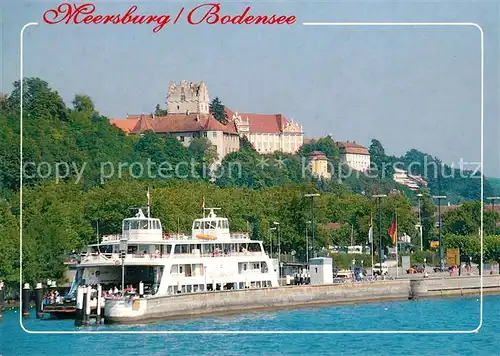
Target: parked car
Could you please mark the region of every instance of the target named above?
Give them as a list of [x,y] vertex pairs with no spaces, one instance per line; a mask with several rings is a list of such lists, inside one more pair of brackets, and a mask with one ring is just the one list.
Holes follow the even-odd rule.
[[381,267],[379,262],[372,267],[374,276],[375,275],[388,275],[388,266],[384,263],[383,262]]
[[435,266],[433,269],[433,271],[437,273],[438,272],[447,272],[451,269],[450,268],[445,266],[446,267],[441,268],[441,266]]

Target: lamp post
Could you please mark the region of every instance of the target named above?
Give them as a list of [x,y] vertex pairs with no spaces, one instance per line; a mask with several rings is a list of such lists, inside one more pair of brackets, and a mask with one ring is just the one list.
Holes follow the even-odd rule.
[[421,199],[423,195],[419,193],[418,195],[417,193],[418,201],[418,211],[419,225],[420,243],[420,251],[423,251],[423,232],[422,228],[421,209]]
[[313,194],[305,194],[304,197],[311,197],[311,224],[312,234],[311,241],[312,253],[313,257],[316,257],[315,244],[315,235],[314,216],[314,198],[320,196],[320,194],[319,193],[315,193]]
[[373,195],[372,197],[377,199],[378,203],[378,213],[379,217],[378,222],[379,242],[379,255],[380,271],[382,271],[382,255],[383,251],[382,240],[382,226],[381,205],[381,199],[386,197],[388,196],[384,194],[380,194],[378,195]]
[[270,231],[270,255],[272,259],[273,251],[273,236],[272,231],[275,231],[276,229],[276,227],[273,227],[269,229]]
[[439,229],[439,249],[440,263],[441,271],[443,271],[444,267],[444,253],[442,243],[442,227],[441,206],[441,200],[448,198],[445,196],[433,196],[433,200],[434,199],[438,200],[438,209]]
[[308,232],[308,224],[311,224],[311,221],[307,221],[305,225],[305,229],[306,247],[306,259],[307,265],[309,262],[309,249]]
[[273,224],[277,226],[278,244],[278,258],[279,280],[281,277],[281,256],[280,239],[280,223],[278,222],[273,222]]
[[128,239],[123,237],[120,240],[120,253],[122,269],[122,278],[121,282],[122,286],[122,296],[124,296],[125,289],[124,285],[125,285],[124,281],[125,269],[125,264],[124,262],[128,248]]
[[496,233],[496,226],[497,220],[496,222],[495,207],[495,202],[496,200],[500,200],[500,197],[496,196],[492,197],[487,197],[486,199],[491,201],[491,205],[494,219],[494,227]]

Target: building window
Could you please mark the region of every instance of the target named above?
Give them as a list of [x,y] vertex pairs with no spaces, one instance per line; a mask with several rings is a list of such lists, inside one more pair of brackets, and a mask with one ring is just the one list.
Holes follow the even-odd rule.
[[180,136],[179,138],[180,142],[185,142],[185,137],[184,136]]
[[217,132],[214,131],[212,134],[212,135],[215,139],[217,136]]
[[207,132],[203,132],[203,137],[207,138],[205,137],[207,137]]

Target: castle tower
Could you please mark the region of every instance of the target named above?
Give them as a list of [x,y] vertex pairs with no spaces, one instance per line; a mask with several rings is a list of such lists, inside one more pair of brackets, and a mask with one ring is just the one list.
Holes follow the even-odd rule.
[[170,82],[166,99],[168,113],[177,114],[195,113],[202,114],[208,114],[210,101],[207,87],[202,80],[199,84],[191,83],[182,80],[177,86],[174,82]]

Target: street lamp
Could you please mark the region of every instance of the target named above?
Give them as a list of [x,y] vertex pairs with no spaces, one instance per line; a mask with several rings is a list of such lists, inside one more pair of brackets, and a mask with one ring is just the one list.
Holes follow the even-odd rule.
[[269,229],[270,231],[270,255],[272,259],[273,251],[273,236],[272,231],[275,231],[276,229],[276,227],[273,227]]
[[278,242],[278,262],[279,276],[279,280],[281,277],[281,256],[280,239],[280,223],[278,222],[273,222],[273,224],[277,226]]
[[311,243],[313,257],[316,257],[315,244],[315,236],[314,217],[314,198],[320,196],[320,194],[319,193],[316,193],[312,194],[305,194],[304,197],[311,197],[311,225],[312,232]]
[[421,199],[423,195],[424,194],[419,193],[418,195],[417,193],[418,201],[418,211],[419,225],[420,243],[420,250],[423,251],[423,232],[422,228],[421,209]]
[[124,262],[128,248],[128,239],[124,237],[123,236],[120,240],[120,246],[119,244],[120,249],[120,253],[122,269],[122,282],[121,280],[122,288],[122,296],[124,296],[125,288],[124,286],[125,264]]
[[433,196],[433,199],[437,199],[438,201],[438,209],[439,229],[439,250],[440,262],[441,272],[444,268],[444,253],[442,243],[442,227],[441,206],[441,200],[448,198],[445,196]]
[[378,213],[379,217],[378,221],[379,241],[379,255],[380,271],[382,271],[382,253],[383,249],[382,242],[382,226],[381,205],[381,198],[384,198],[388,196],[384,194],[380,194],[378,195],[373,195],[372,197],[377,199],[378,203]]
[[311,221],[306,221],[305,228],[306,246],[306,259],[307,265],[309,262],[309,249],[308,232],[308,224],[311,224]]
[[500,200],[500,197],[496,196],[494,197],[487,197],[486,199],[491,201],[491,203],[495,226],[494,228],[495,230],[493,231],[496,231],[496,222],[495,207],[495,202],[496,200]]

